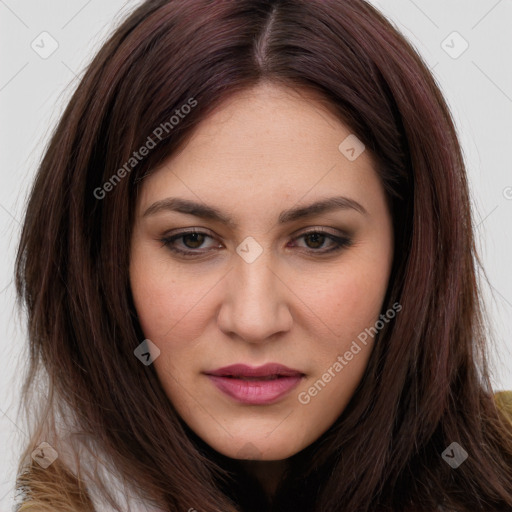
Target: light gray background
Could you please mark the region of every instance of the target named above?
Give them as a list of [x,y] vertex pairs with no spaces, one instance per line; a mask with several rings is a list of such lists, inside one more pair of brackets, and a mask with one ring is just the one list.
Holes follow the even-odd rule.
[[[24,364],[26,338],[15,309],[12,277],[14,257],[26,195],[49,135],[85,66],[113,28],[140,1],[98,0],[0,0],[0,155],[0,220],[2,265],[0,271],[0,455],[0,512],[11,511],[15,468],[20,443],[26,439],[23,424],[16,414],[19,397],[20,371]],[[470,180],[480,251],[490,284],[483,287],[495,343],[492,347],[495,389],[512,389],[512,273],[509,266],[512,259],[512,240],[510,224],[512,217],[512,46],[512,0],[375,0],[374,2],[416,47],[433,71],[453,112],[463,147]],[[58,44],[57,50],[44,60],[30,45],[39,45],[39,52],[52,48],[49,36],[39,36],[47,31]]]

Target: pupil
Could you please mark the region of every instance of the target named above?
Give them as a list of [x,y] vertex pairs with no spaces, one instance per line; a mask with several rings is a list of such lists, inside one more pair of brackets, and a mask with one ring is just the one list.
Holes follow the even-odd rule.
[[[194,233],[186,235],[185,234],[184,240],[191,238],[193,238],[202,237],[203,235],[199,233]],[[196,244],[198,245],[193,245],[189,248],[196,248],[200,246],[202,244],[203,240],[201,239],[197,240],[197,239],[193,240],[192,239],[192,244]],[[188,246],[189,246],[189,244],[185,244]]]
[[[193,233],[183,236],[183,241],[187,240],[190,242],[185,244],[191,248],[197,248],[202,245],[203,241],[203,235],[199,233]],[[312,242],[313,248],[317,248],[322,246],[326,235],[319,233],[314,233],[306,236],[306,239]],[[311,246],[311,242],[307,244]]]
[[307,239],[313,239],[313,244],[318,244],[313,246],[316,248],[317,248],[323,244],[323,241],[325,237],[326,236],[320,233],[314,233],[312,234],[307,235]]

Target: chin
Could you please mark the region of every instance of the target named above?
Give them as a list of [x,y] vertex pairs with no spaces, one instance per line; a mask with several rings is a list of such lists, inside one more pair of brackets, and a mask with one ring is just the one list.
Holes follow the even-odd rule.
[[267,461],[284,460],[298,453],[303,447],[286,443],[282,437],[276,436],[275,439],[265,438],[259,440],[254,438],[235,439],[229,439],[226,444],[222,443],[218,444],[213,443],[209,445],[223,455],[234,459],[243,460],[254,460]]

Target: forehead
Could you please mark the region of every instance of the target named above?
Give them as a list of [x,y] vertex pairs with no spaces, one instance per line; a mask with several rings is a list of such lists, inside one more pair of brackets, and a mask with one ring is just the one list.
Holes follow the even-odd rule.
[[238,159],[246,152],[248,157],[259,155],[264,157],[270,153],[274,159],[279,153],[290,158],[289,150],[300,146],[301,152],[316,151],[330,143],[320,144],[325,137],[333,136],[337,139],[341,133],[349,135],[350,130],[342,124],[335,114],[334,106],[329,103],[319,94],[306,89],[294,89],[278,85],[264,83],[247,90],[236,93],[223,102],[199,124],[188,143],[186,148],[182,149],[191,155],[191,149],[197,155],[201,155],[201,151],[225,156],[236,155]]
[[183,195],[195,200],[249,209],[251,204],[259,201],[263,204],[271,202],[281,206],[283,202],[297,202],[302,196],[307,203],[316,198],[337,194],[359,196],[380,193],[378,181],[371,156],[366,150],[351,162],[339,149],[341,142],[354,135],[336,116],[333,109],[319,96],[310,91],[294,90],[280,86],[264,84],[231,96],[199,124],[184,146],[150,174],[143,182],[141,198],[147,208],[147,202],[162,199],[170,193]]

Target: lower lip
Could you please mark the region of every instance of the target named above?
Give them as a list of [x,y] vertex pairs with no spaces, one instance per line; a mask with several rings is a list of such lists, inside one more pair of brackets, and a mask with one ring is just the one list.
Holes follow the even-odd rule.
[[271,380],[248,380],[210,375],[207,375],[210,379],[217,387],[222,392],[241,403],[259,405],[274,403],[287,394],[298,385],[302,378],[301,376],[291,377],[281,377]]

